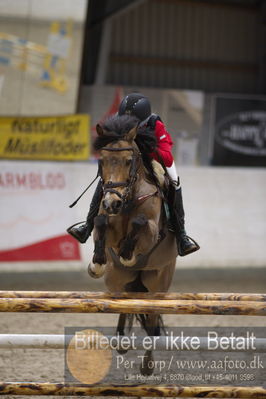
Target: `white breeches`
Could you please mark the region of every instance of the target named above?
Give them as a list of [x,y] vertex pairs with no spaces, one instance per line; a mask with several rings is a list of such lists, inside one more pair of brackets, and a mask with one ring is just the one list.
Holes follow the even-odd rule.
[[[177,183],[178,181],[178,176],[177,174],[175,162],[173,160],[173,164],[169,167],[166,167],[168,173],[172,180]],[[176,189],[177,189],[180,187],[178,186]]]

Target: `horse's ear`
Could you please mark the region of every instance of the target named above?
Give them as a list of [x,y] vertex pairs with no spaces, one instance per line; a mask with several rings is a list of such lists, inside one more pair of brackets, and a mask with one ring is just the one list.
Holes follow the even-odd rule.
[[102,136],[104,133],[103,129],[100,124],[97,124],[96,127],[97,134],[100,136]]
[[129,141],[133,141],[135,138],[137,134],[137,126],[136,126],[130,130],[126,135],[126,139]]

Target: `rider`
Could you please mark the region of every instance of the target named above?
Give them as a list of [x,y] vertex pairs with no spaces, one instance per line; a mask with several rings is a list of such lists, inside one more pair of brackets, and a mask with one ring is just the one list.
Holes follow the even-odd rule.
[[[157,139],[157,147],[155,152],[149,154],[151,158],[163,163],[166,168],[175,188],[174,193],[171,199],[172,205],[170,208],[171,220],[176,238],[179,256],[184,256],[196,251],[200,248],[194,240],[187,236],[185,229],[184,213],[182,197],[182,192],[173,157],[171,150],[173,143],[171,138],[159,116],[151,112],[151,107],[149,99],[140,93],[132,93],[124,97],[119,107],[118,115],[123,115],[128,114],[137,117],[140,121],[139,128],[152,129]],[[82,243],[86,242],[92,231],[94,226],[94,217],[98,214],[99,206],[102,196],[102,189],[101,182],[99,182],[92,200],[86,222],[76,224],[67,229],[68,233],[75,237],[78,241]]]

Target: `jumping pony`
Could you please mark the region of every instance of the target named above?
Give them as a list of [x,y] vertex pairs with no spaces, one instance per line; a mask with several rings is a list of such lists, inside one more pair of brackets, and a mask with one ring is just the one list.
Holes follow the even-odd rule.
[[[158,172],[154,174],[144,163],[142,155],[135,141],[137,134],[136,119],[130,116],[113,117],[106,121],[103,127],[98,124],[96,129],[98,136],[95,145],[99,152],[99,171],[102,181],[102,199],[98,214],[94,220],[94,256],[88,268],[89,274],[95,278],[103,276],[108,290],[113,293],[126,292],[145,292],[149,293],[164,292],[168,290],[172,280],[177,256],[175,237],[168,229],[163,197],[164,187],[158,182],[163,176],[163,169],[157,166]],[[160,335],[161,316],[157,314],[138,315],[138,319],[148,335]],[[124,334],[126,322],[130,319],[130,315],[120,314],[117,330],[120,334]],[[151,351],[147,351],[146,355],[147,363],[152,356]],[[149,369],[144,366],[143,373],[148,375]]]

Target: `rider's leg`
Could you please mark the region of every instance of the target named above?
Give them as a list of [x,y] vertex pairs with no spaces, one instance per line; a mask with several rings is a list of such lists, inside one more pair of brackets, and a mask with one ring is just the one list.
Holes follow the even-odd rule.
[[86,222],[81,222],[76,224],[72,226],[67,229],[67,232],[71,235],[81,243],[85,243],[91,234],[92,231],[94,227],[94,219],[97,215],[99,210],[100,204],[102,197],[102,183],[100,179],[97,186],[91,202],[89,212],[87,216]]
[[175,231],[178,250],[179,255],[183,256],[187,255],[196,251],[200,248],[198,244],[186,234],[185,225],[185,215],[184,211],[182,195],[182,191],[179,180],[176,170],[175,163],[166,169],[173,182],[175,186],[174,200],[171,207],[170,211],[173,225]]

